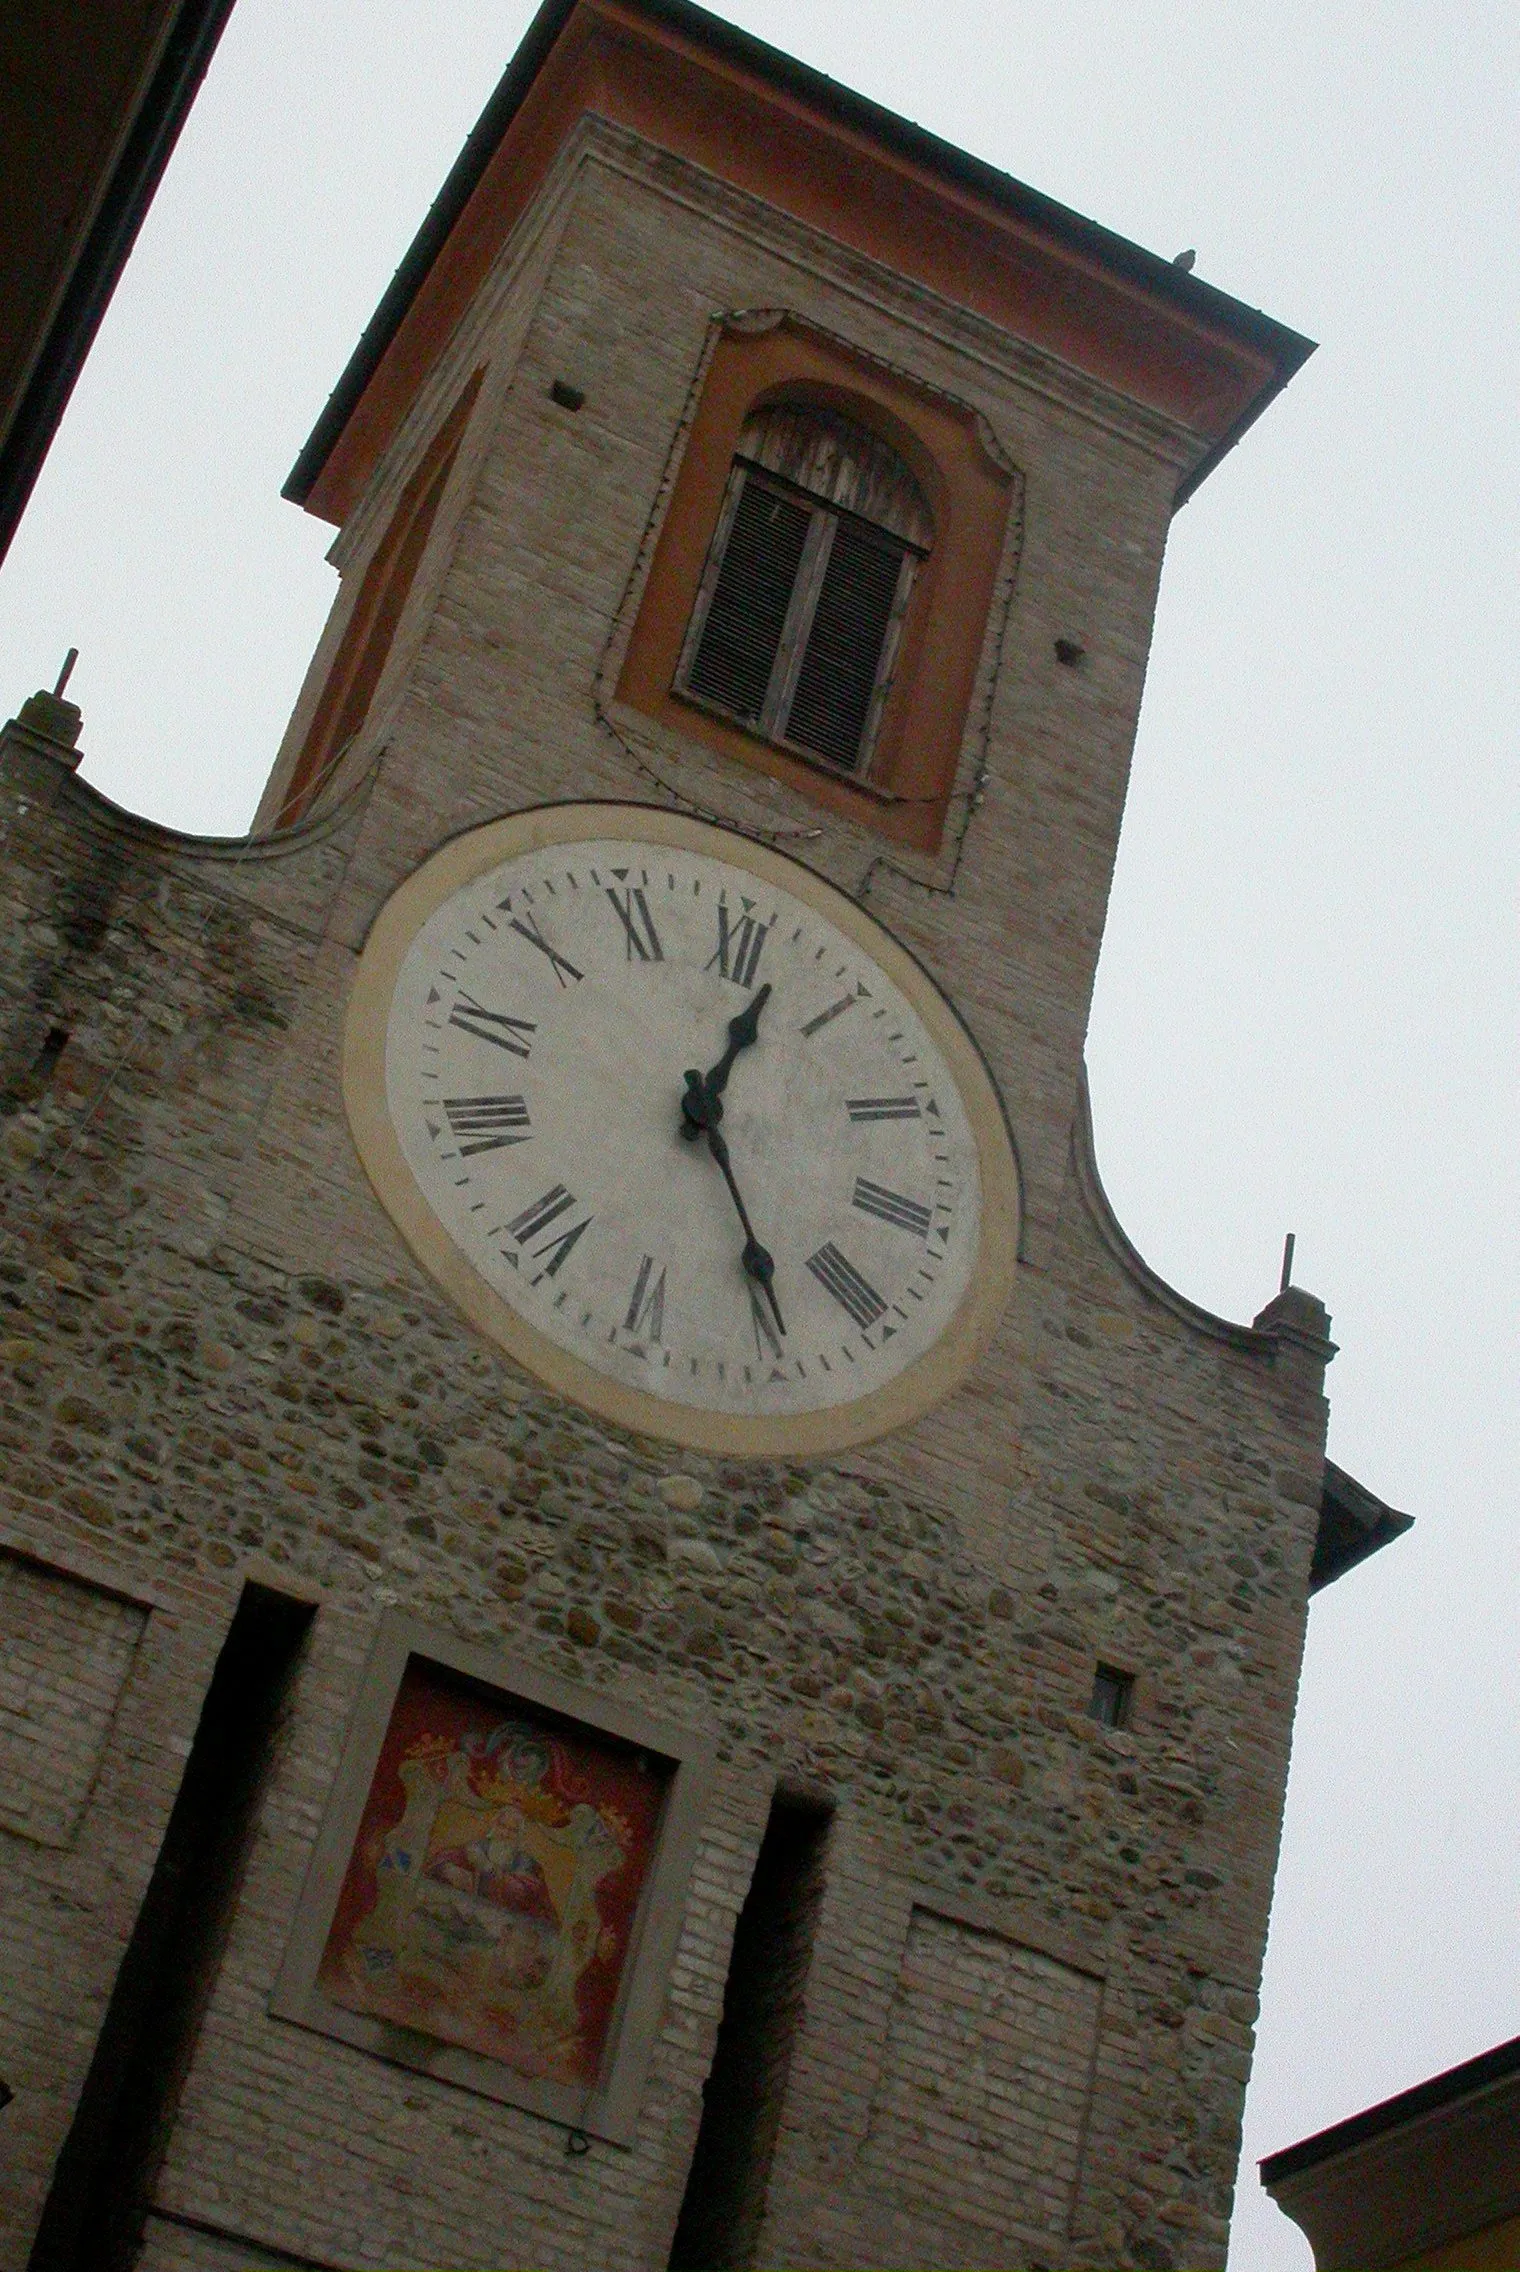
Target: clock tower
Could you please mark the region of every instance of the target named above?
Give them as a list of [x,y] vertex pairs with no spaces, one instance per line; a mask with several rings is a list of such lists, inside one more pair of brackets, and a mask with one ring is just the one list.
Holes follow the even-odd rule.
[[123,815],[76,778],[78,717],[38,697],[0,744],[12,926],[0,959],[8,1335],[0,1615],[19,1675],[0,1812],[17,1971],[0,2003],[17,2160],[0,2211],[6,2263],[53,2267],[1183,2265],[1222,2263],[1308,1596],[1404,1521],[1324,1460],[1327,1314],[1289,1285],[1247,1326],[1210,1316],[1149,1270],[1112,1216],[1095,1166],[1081,1055],[1169,518],[1310,352],[1286,329],[679,0],[547,0],[421,230],[291,476],[287,494],[333,526],[341,589],[247,842],[196,841]]

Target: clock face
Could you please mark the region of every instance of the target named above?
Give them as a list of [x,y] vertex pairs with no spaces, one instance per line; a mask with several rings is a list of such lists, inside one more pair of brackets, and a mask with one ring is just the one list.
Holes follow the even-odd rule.
[[633,1426],[732,1451],[818,1448],[876,1433],[923,1408],[974,1355],[992,1274],[1000,1301],[1017,1213],[1011,1154],[986,1070],[941,996],[881,929],[807,871],[726,832],[644,807],[570,807],[525,813],[453,843],[414,876],[383,914],[364,956],[345,1055],[350,1115],[374,1185],[423,1259],[487,1329],[551,1384]]

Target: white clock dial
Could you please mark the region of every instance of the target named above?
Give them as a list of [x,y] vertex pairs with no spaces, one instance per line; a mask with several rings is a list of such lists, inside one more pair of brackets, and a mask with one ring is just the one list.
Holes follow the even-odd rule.
[[[388,949],[383,1037],[361,1019],[368,1049],[382,1048],[384,1121],[418,1199],[477,1284],[530,1332],[519,1353],[547,1344],[569,1361],[573,1386],[593,1377],[637,1400],[614,1408],[638,1424],[747,1449],[743,1424],[757,1422],[768,1446],[799,1419],[870,1405],[925,1362],[966,1306],[985,1244],[984,1146],[941,1042],[950,1013],[912,965],[918,1003],[872,948],[889,942],[813,877],[722,832],[632,808],[573,809],[553,808],[493,831],[505,852],[441,895]],[[586,833],[590,814],[620,827]]]

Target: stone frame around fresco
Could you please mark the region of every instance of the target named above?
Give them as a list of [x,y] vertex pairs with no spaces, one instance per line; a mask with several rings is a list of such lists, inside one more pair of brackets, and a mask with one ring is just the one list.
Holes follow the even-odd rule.
[[[351,1711],[344,1747],[296,1909],[284,1960],[268,2006],[272,2018],[295,2023],[389,2061],[625,2147],[632,2144],[647,2073],[662,2017],[694,1856],[716,1773],[713,1746],[695,1731],[579,1685],[515,1653],[471,1645],[414,1617],[393,1610],[382,1620]],[[671,1768],[651,1867],[642,1891],[599,2073],[589,2089],[533,2080],[494,2058],[334,2004],[318,1986],[318,1972],[395,1701],[410,1660],[431,1664],[572,1725],[579,1731],[651,1752]]]

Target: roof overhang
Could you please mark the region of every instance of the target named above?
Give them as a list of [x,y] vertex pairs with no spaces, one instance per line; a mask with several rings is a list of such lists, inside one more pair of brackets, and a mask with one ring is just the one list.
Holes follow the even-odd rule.
[[7,218],[0,250],[0,558],[5,554],[114,289],[230,12],[232,0],[30,0],[8,10],[0,90],[0,206]]
[[[1316,2272],[1376,2272],[1520,2216],[1520,2038],[1516,2038],[1261,2161],[1261,2182],[1280,2208],[1300,2226],[1315,2249]],[[1513,2256],[1495,2254],[1486,2263],[1514,2262]]]
[[684,0],[545,0],[391,283],[291,474],[283,494],[340,526],[568,133],[586,112],[618,122],[975,311],[1176,421],[1197,438],[1197,454],[1178,487],[1183,502],[1313,351],[1314,343]]
[[1318,1526],[1308,1589],[1313,1594],[1413,1527],[1414,1518],[1389,1506],[1332,1461],[1326,1459]]

